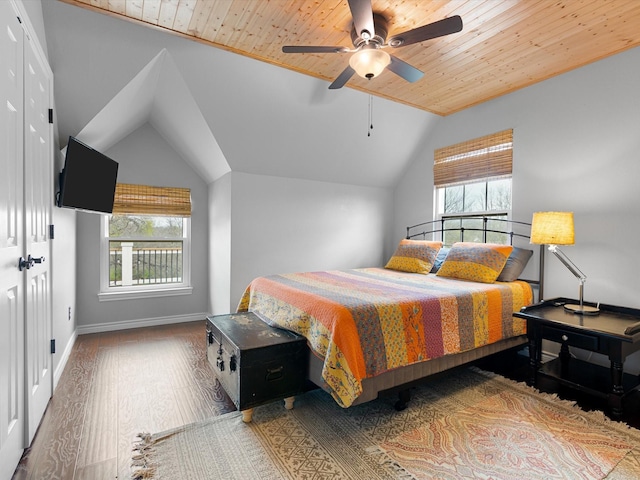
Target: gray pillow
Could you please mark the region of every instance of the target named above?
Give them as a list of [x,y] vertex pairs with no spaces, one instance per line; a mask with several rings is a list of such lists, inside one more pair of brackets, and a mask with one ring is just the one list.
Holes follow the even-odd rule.
[[439,270],[447,255],[450,249],[449,247],[442,247],[438,252],[430,273],[435,273]]
[[497,279],[497,281],[504,282],[509,282],[517,280],[525,268],[529,260],[533,254],[532,250],[525,249],[514,247],[503,269]]

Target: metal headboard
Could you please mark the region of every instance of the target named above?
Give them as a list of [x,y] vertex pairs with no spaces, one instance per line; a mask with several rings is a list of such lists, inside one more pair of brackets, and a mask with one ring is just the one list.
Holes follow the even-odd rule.
[[[476,216],[448,217],[437,220],[425,222],[407,227],[406,239],[415,239],[418,237],[425,239],[442,240],[445,236],[445,232],[460,232],[459,241],[464,241],[464,236],[465,232],[481,232],[482,236],[482,243],[487,243],[487,234],[492,233],[506,235],[509,239],[509,244],[513,245],[514,238],[519,238],[529,240],[531,223],[511,220],[488,215]],[[542,301],[544,297],[543,293],[544,289],[544,262],[545,250],[544,245],[539,245],[539,256],[538,279],[521,279],[529,283],[538,287],[538,301]],[[462,220],[482,220],[482,227],[466,227],[462,226]],[[444,228],[447,221],[460,219],[460,226],[448,227]],[[489,220],[492,228],[489,228]],[[495,228],[497,222],[499,228]]]

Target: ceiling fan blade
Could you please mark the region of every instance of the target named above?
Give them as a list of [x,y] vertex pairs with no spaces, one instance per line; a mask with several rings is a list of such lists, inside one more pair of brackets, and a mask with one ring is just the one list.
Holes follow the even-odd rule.
[[283,53],[344,53],[349,51],[349,49],[345,47],[339,46],[283,46],[282,49]]
[[338,89],[344,86],[347,82],[353,75],[355,71],[349,64],[343,71],[334,81],[329,87],[329,89]]
[[430,39],[447,35],[461,31],[463,27],[462,17],[455,15],[430,24],[424,25],[400,34],[392,36],[387,43],[393,47],[398,47],[421,42]]
[[409,82],[414,82],[420,79],[425,74],[416,68],[392,55],[390,55],[391,61],[387,68],[396,74]]
[[371,0],[348,0],[356,32],[360,37],[363,30],[369,31],[371,38],[375,35],[372,4],[371,6]]

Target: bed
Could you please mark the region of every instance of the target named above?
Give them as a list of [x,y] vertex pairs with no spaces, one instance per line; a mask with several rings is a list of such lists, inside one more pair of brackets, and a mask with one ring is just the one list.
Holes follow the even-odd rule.
[[336,271],[289,273],[256,278],[249,284],[240,301],[237,311],[251,311],[270,325],[291,330],[304,336],[310,348],[308,379],[329,393],[344,408],[374,399],[383,391],[396,389],[401,393],[396,408],[403,409],[409,400],[408,385],[419,379],[506,350],[526,345],[526,323],[511,314],[534,302],[534,289],[542,299],[542,270],[544,250],[538,249],[539,265],[537,279],[525,280],[519,278],[534,252],[513,243],[528,241],[529,224],[491,217],[466,217],[459,219],[424,223],[407,228],[407,234],[385,266]]

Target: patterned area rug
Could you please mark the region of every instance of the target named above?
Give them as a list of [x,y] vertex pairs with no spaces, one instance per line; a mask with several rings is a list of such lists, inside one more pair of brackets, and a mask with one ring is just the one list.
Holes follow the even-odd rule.
[[347,409],[340,408],[328,394],[318,390],[297,397],[294,410],[285,410],[280,402],[255,408],[252,424],[243,424],[239,411],[167,432],[143,436],[135,452],[132,478],[183,479],[303,479],[307,480],[358,479],[640,479],[640,431],[609,420],[601,412],[584,412],[573,404],[496,375],[469,368],[456,370],[426,382],[412,391],[412,399],[406,411],[397,412],[392,408],[397,398],[390,396]]

